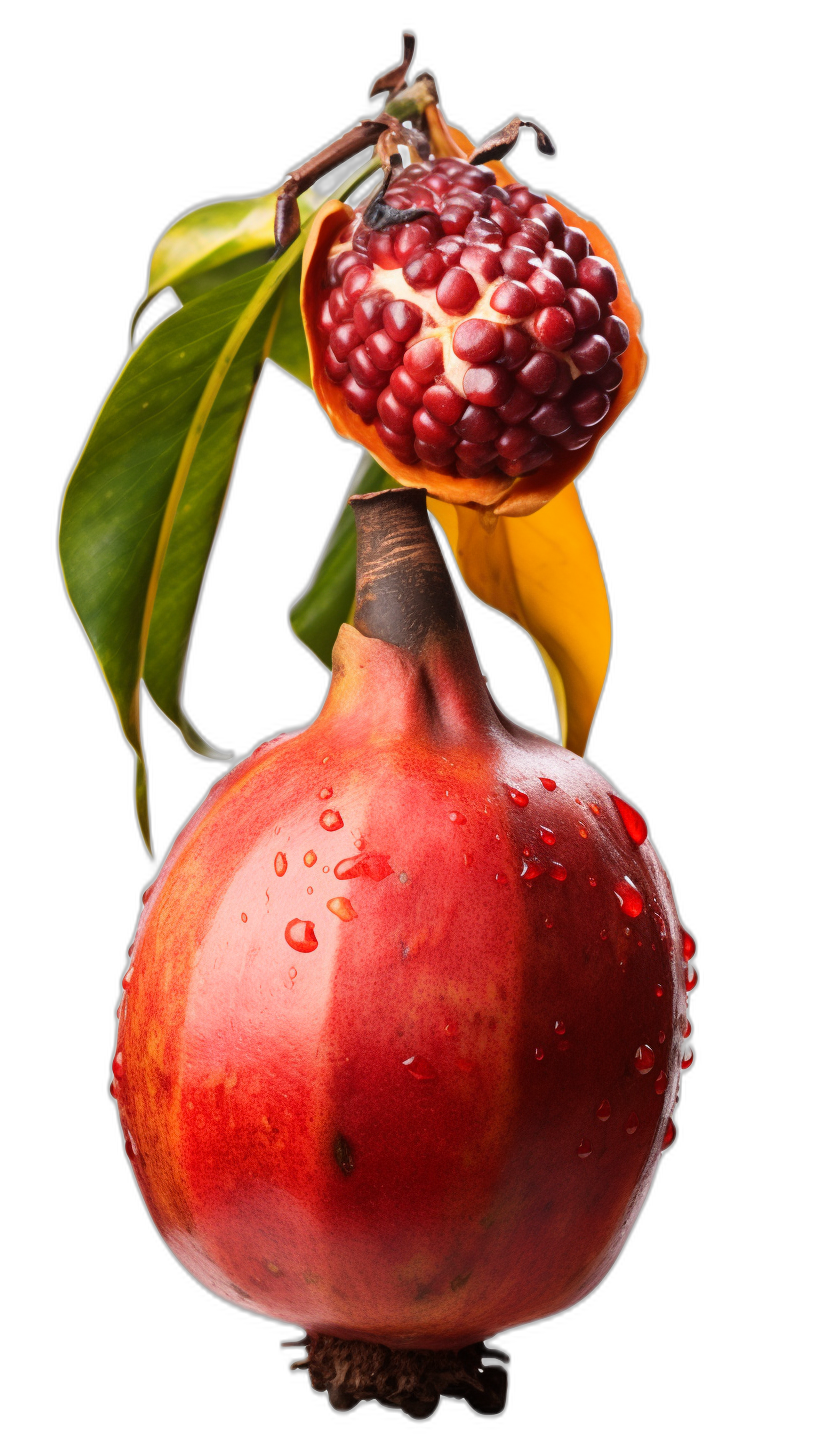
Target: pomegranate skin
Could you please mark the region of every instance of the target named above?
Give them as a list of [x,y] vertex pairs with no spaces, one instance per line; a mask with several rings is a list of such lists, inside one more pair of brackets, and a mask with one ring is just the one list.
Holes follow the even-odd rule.
[[[650,1184],[677,1089],[684,1011],[682,936],[666,875],[650,846],[630,840],[607,781],[584,760],[503,720],[474,667],[434,644],[419,656],[343,626],[336,646],[332,688],[319,719],[302,733],[262,746],[218,784],[179,836],[145,902],[120,1015],[115,1090],[135,1174],[157,1227],[180,1260],[213,1291],[247,1307],[319,1332],[402,1347],[455,1348],[566,1308],[595,1287],[619,1252]],[[316,949],[293,950],[284,932],[291,921],[313,923]],[[628,877],[644,904],[640,915],[625,914],[616,890]],[[337,897],[351,904],[355,918],[342,918],[326,906]],[[327,806],[342,818],[338,828],[320,826]],[[637,1068],[644,1045],[655,1053],[647,1074]]]

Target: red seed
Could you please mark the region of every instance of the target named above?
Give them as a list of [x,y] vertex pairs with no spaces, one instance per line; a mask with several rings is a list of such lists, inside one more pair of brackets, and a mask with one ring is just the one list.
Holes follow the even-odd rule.
[[459,420],[466,407],[466,401],[447,384],[443,381],[426,389],[423,396],[423,406],[435,418],[447,425],[453,425]]
[[535,193],[523,184],[515,183],[508,188],[513,206],[519,213],[526,214],[534,204],[543,201],[540,195]]
[[510,192],[497,183],[494,182],[484,189],[483,196],[491,198],[491,200],[496,199],[506,204],[510,203],[511,197]]
[[472,363],[486,363],[497,359],[502,352],[504,342],[502,329],[497,323],[484,319],[473,318],[464,322],[455,329],[452,343],[453,351],[459,358]]
[[456,266],[460,262],[465,246],[463,238],[459,236],[452,236],[441,239],[436,245],[435,249],[443,258],[446,267]]
[[609,343],[612,359],[623,353],[628,346],[630,338],[628,327],[623,320],[613,314],[603,320],[600,331]]
[[320,307],[318,318],[318,328],[324,333],[329,334],[335,326],[335,322],[332,316],[328,298],[326,298]]
[[494,440],[501,432],[502,423],[493,409],[475,405],[469,405],[456,425],[456,431],[464,440],[473,441],[481,443]]
[[617,296],[618,290],[617,277],[614,268],[604,259],[591,255],[580,260],[577,271],[579,285],[588,291],[601,303],[612,303]]
[[547,400],[540,404],[535,413],[530,416],[529,423],[538,434],[550,438],[562,435],[572,426],[572,416],[564,404],[559,401],[551,401]]
[[360,266],[360,260],[351,249],[340,254],[334,259],[333,282],[338,285],[342,283],[349,272],[355,268]]
[[367,422],[373,421],[376,415],[378,391],[373,389],[361,386],[351,373],[344,380],[342,384],[343,393],[350,408]]
[[513,325],[501,325],[503,346],[502,351],[496,362],[513,371],[517,370],[529,356],[532,346],[532,342],[528,334],[521,329]]
[[510,459],[516,459],[525,455],[535,446],[541,445],[540,438],[534,430],[529,427],[520,424],[511,426],[505,429],[495,442],[495,446],[500,456]]
[[582,381],[574,386],[567,399],[567,403],[574,419],[579,425],[594,426],[604,419],[610,408],[609,396],[589,381]]
[[494,199],[491,204],[489,217],[498,224],[504,237],[508,237],[519,228],[521,221],[521,215],[513,208],[508,206],[499,199]]
[[348,355],[348,364],[352,375],[361,386],[379,391],[383,389],[389,382],[389,371],[379,369],[370,358],[365,345],[361,344]]
[[369,335],[382,327],[384,306],[385,300],[389,295],[384,295],[376,291],[371,291],[358,300],[354,307],[353,318],[354,326],[361,340],[365,340]]
[[437,172],[432,172],[426,175],[424,185],[429,190],[437,197],[442,197],[447,193],[452,185],[450,179]]
[[336,358],[341,361],[347,360],[352,350],[359,346],[361,339],[354,324],[350,319],[337,324],[330,337],[330,346]]
[[537,351],[515,373],[515,380],[533,395],[543,395],[548,391],[556,379],[557,371],[557,362],[553,356],[545,351]]
[[526,282],[534,268],[538,266],[538,260],[535,253],[529,248],[524,245],[504,248],[499,255],[503,272],[506,277],[521,282]]
[[515,385],[513,392],[505,403],[497,408],[497,413],[504,424],[509,425],[515,425],[528,418],[539,403],[535,396],[526,389],[519,385]]
[[453,450],[430,444],[423,440],[417,439],[415,443],[415,448],[417,456],[426,463],[436,468],[442,469],[454,465],[456,457]]
[[531,290],[540,306],[560,306],[564,304],[566,296],[566,290],[560,279],[553,273],[541,265],[532,271],[527,281],[527,286]]
[[443,353],[441,341],[437,338],[431,337],[410,346],[405,352],[403,363],[411,376],[420,383],[426,385],[432,383],[443,368]]
[[440,215],[440,220],[444,233],[448,235],[462,235],[473,215],[472,208],[463,203],[449,201]]
[[545,248],[542,258],[542,267],[555,274],[562,282],[566,288],[575,286],[577,276],[575,265],[567,253],[549,243]]
[[404,346],[392,337],[386,329],[382,329],[368,336],[363,346],[375,366],[389,374],[402,360]]
[[463,382],[463,390],[470,403],[481,406],[494,407],[503,403],[509,398],[513,388],[513,378],[507,371],[494,363],[470,368],[465,374]]
[[463,464],[474,467],[481,467],[489,464],[497,458],[497,450],[492,442],[481,442],[470,440],[461,440],[455,448],[455,453]]
[[335,382],[340,383],[350,371],[347,363],[337,359],[329,345],[324,354],[324,368],[327,376]]
[[442,448],[451,448],[457,443],[458,437],[453,429],[435,417],[426,408],[422,407],[413,414],[412,425],[416,438],[426,444]]
[[556,376],[555,380],[546,393],[547,400],[560,400],[567,395],[572,386],[572,375],[568,366],[562,359],[556,359]]
[[436,290],[436,298],[440,307],[449,315],[464,315],[472,309],[479,297],[479,289],[472,275],[462,267],[452,267],[442,278]]
[[503,246],[504,235],[500,226],[493,219],[473,217],[464,232],[466,242],[476,244],[490,242]]
[[338,323],[350,319],[353,311],[353,305],[345,296],[340,286],[333,288],[329,298],[329,311],[334,322]]
[[575,451],[583,448],[592,439],[592,430],[575,425],[572,425],[568,431],[558,437],[558,444],[560,448],[570,451]]
[[491,299],[491,305],[498,312],[512,318],[525,318],[538,306],[536,296],[526,284],[513,280],[508,280],[501,283],[493,293]]
[[482,167],[465,163],[458,174],[460,180],[468,186],[481,193],[490,185],[495,183],[495,174],[486,166]]
[[403,277],[414,289],[421,290],[433,288],[444,274],[446,265],[443,256],[435,249],[429,249],[410,260],[403,269]]
[[422,382],[416,380],[402,364],[392,372],[390,384],[395,397],[402,403],[411,407],[412,411],[422,403],[424,388]]
[[581,330],[592,329],[600,322],[600,308],[596,299],[584,289],[574,288],[568,290],[566,294],[566,305],[575,320],[576,328]]
[[412,430],[412,421],[414,410],[408,405],[399,400],[391,388],[387,388],[378,396],[377,407],[380,418],[387,428],[399,434],[410,434]]
[[346,299],[353,304],[364,294],[369,284],[372,274],[370,269],[361,263],[355,267],[348,270],[344,276],[342,288]]
[[601,368],[609,361],[610,355],[609,345],[603,335],[596,333],[578,335],[570,348],[570,357],[575,366],[584,374],[592,374]]
[[550,306],[539,310],[534,321],[534,330],[541,343],[552,349],[564,349],[572,342],[575,332],[575,324],[571,315],[565,308]]
[[386,304],[382,312],[383,326],[392,340],[404,343],[416,333],[422,322],[422,313],[419,307],[411,302],[400,300],[395,300]]
[[511,252],[516,249],[520,249],[527,253],[532,253],[533,257],[540,257],[545,245],[545,240],[537,238],[527,232],[519,231],[509,236],[506,240],[506,245],[502,254]]
[[580,229],[567,227],[564,232],[564,237],[560,246],[572,259],[576,264],[583,258],[587,256],[590,250],[589,240],[584,232]]
[[550,238],[555,246],[559,246],[564,237],[565,227],[562,217],[556,208],[546,202],[532,204],[529,210],[528,217],[538,219],[547,227]]
[[491,250],[488,246],[477,244],[471,244],[463,249],[459,262],[472,275],[487,284],[501,277],[502,269],[498,251]]
[[602,369],[593,374],[592,381],[594,385],[608,394],[615,391],[621,383],[623,375],[623,369],[616,359],[611,359]]
[[395,269],[402,266],[394,253],[392,230],[387,231],[372,231],[368,243],[368,255],[372,263],[384,269]]
[[379,418],[374,424],[381,441],[404,463],[410,463],[416,458],[413,435],[397,433],[386,426]]
[[520,225],[519,235],[527,239],[527,245],[532,247],[540,256],[550,238],[549,230],[540,218],[526,217]]

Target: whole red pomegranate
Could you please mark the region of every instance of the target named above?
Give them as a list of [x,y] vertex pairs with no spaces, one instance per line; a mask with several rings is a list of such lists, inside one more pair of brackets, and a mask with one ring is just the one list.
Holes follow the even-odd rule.
[[486,1336],[568,1307],[597,1286],[623,1246],[668,1140],[685,1033],[684,942],[669,884],[639,817],[583,759],[508,722],[491,701],[426,514],[423,492],[407,489],[357,499],[359,558],[356,626],[340,629],[328,701],[311,727],[263,745],[218,784],[179,836],[145,902],[124,985],[113,1086],[135,1175],[158,1229],[184,1264],[212,1290],[253,1310],[305,1326],[313,1381],[343,1407],[372,1394],[424,1416],[445,1391],[488,1411],[503,1405],[505,1373],[484,1363]]

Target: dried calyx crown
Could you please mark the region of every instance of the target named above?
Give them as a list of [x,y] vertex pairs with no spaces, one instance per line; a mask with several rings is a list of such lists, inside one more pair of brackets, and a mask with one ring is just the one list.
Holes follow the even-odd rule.
[[[281,254],[296,240],[301,228],[297,198],[321,177],[359,153],[373,147],[382,165],[382,179],[363,216],[366,228],[377,232],[398,223],[406,223],[427,214],[427,209],[396,210],[383,201],[394,174],[403,166],[398,147],[409,148],[426,162],[431,156],[429,112],[435,113],[439,99],[433,75],[423,72],[411,85],[405,85],[415,48],[415,37],[407,31],[403,35],[403,57],[400,63],[379,77],[371,86],[371,98],[387,93],[385,107],[378,117],[363,120],[292,172],[286,178],[278,194],[275,222],[276,256]],[[514,147],[523,126],[533,130],[539,152],[552,156],[556,150],[549,136],[536,121],[517,117],[479,144],[467,159],[474,165],[502,159]]]

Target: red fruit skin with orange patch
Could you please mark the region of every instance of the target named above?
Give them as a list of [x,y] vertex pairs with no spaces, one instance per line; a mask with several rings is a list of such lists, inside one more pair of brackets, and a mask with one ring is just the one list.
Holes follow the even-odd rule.
[[[627,835],[606,780],[580,757],[512,725],[497,712],[477,674],[463,685],[461,668],[436,647],[422,659],[344,626],[337,641],[332,688],[322,713],[307,730],[263,745],[218,784],[174,844],[142,911],[119,1022],[122,1077],[114,1084],[132,1166],[153,1219],[176,1256],[211,1290],[256,1311],[320,1332],[404,1348],[458,1348],[571,1305],[592,1290],[615,1261],[648,1190],[676,1094],[686,1002],[681,937],[668,879],[648,841],[638,847]],[[386,857],[391,874],[336,879],[335,865],[365,851]],[[316,950],[292,951],[283,932],[294,918],[315,923]],[[623,914],[612,887],[629,875],[646,907],[635,920]],[[344,825],[329,833],[319,825],[327,786]],[[357,917],[343,921],[326,907],[339,894],[350,900]],[[634,1054],[644,1044],[656,1053],[649,1075],[638,1072]],[[525,860],[542,866],[536,878],[521,879]],[[563,882],[551,877],[552,861],[567,868]],[[277,876],[274,856],[283,852],[288,869]],[[510,788],[529,796],[525,807],[512,802]],[[664,1096],[654,1092],[661,1071],[668,1077]],[[600,1121],[596,1110],[607,1099],[612,1113]]]

